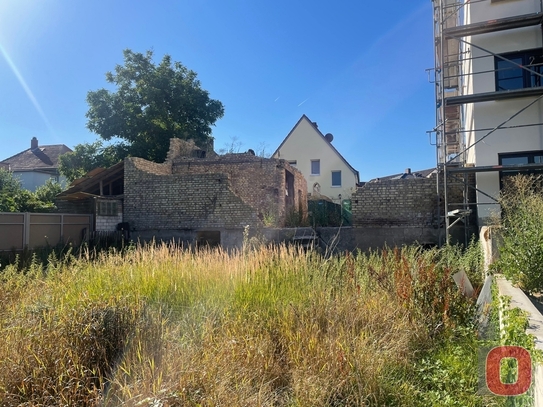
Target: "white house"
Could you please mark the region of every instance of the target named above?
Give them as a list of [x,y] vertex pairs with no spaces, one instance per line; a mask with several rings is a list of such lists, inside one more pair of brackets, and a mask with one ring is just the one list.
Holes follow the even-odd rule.
[[65,177],[61,175],[58,168],[59,160],[59,156],[72,150],[63,144],[59,145],[45,145],[39,146],[37,138],[32,137],[30,148],[19,153],[0,162],[0,166],[13,172],[14,176],[20,179],[22,187],[31,191],[35,191],[40,186],[44,185],[48,179],[52,179],[57,182],[66,183]]
[[303,115],[273,154],[273,158],[284,159],[297,168],[304,176],[307,182],[309,195],[322,195],[337,203],[344,199],[349,199],[354,191],[359,180],[359,174],[332,145],[333,137],[330,133],[323,135],[316,123],[310,121],[308,117]]
[[439,152],[439,164],[452,174],[475,173],[477,194],[476,202],[467,203],[471,210],[477,210],[480,227],[486,224],[492,214],[500,211],[496,201],[504,177],[521,172],[525,173],[541,171],[543,160],[543,95],[542,4],[540,0],[480,0],[475,2],[452,0],[434,0],[434,11],[436,58],[436,75],[437,137]]

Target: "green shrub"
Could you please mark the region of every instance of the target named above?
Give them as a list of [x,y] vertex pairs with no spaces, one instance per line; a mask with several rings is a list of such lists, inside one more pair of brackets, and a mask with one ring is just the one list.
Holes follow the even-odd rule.
[[540,292],[543,288],[543,209],[542,178],[534,176],[516,176],[508,179],[500,198],[500,203],[502,208],[500,233],[501,241],[499,259],[495,265],[507,278],[528,292]]

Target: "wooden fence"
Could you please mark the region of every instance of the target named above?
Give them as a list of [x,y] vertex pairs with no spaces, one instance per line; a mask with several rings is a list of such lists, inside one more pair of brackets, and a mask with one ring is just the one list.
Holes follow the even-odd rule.
[[0,251],[22,250],[26,248],[33,249],[38,247],[53,246],[61,244],[66,244],[79,245],[86,237],[89,231],[92,231],[93,220],[92,215],[72,214],[46,213],[5,213],[0,213]]

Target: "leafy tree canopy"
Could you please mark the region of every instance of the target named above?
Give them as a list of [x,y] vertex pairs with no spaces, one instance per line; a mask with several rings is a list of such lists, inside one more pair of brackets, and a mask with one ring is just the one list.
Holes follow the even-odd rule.
[[210,98],[208,92],[201,88],[195,72],[188,69],[179,62],[172,62],[170,55],[165,55],[159,64],[155,65],[152,60],[153,52],[148,50],[145,54],[124,50],[124,65],[117,65],[114,72],[107,72],[106,77],[107,82],[115,86],[117,91],[102,89],[88,92],[87,99],[89,109],[86,115],[88,129],[97,134],[104,140],[114,142],[120,159],[127,155],[140,157],[157,162],[164,162],[168,151],[170,138],[194,139],[197,144],[204,145],[211,140],[211,127],[224,113],[224,108],[221,102]]
[[99,140],[93,143],[83,143],[75,146],[73,152],[64,154],[59,157],[59,170],[70,182],[78,178],[82,177],[87,173],[92,170],[99,167],[106,168],[118,162],[128,155],[126,149],[121,145],[110,145],[106,146]]

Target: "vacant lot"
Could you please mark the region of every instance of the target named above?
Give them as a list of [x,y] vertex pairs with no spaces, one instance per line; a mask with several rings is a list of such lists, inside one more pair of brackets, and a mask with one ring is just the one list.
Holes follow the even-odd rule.
[[368,254],[349,254],[329,258],[284,247],[266,248],[235,253],[183,250],[174,246],[163,245],[136,248],[89,258],[69,256],[59,260],[52,256],[45,267],[36,262],[22,272],[11,266],[0,273],[0,405],[157,406],[334,406],[393,405],[404,406],[453,405],[464,406],[493,405],[494,400],[477,397],[476,350],[478,344],[473,323],[474,303],[459,294],[450,275],[461,269],[466,270],[476,286],[480,283],[480,254],[475,246],[463,254],[456,248],[426,251],[413,247]]

